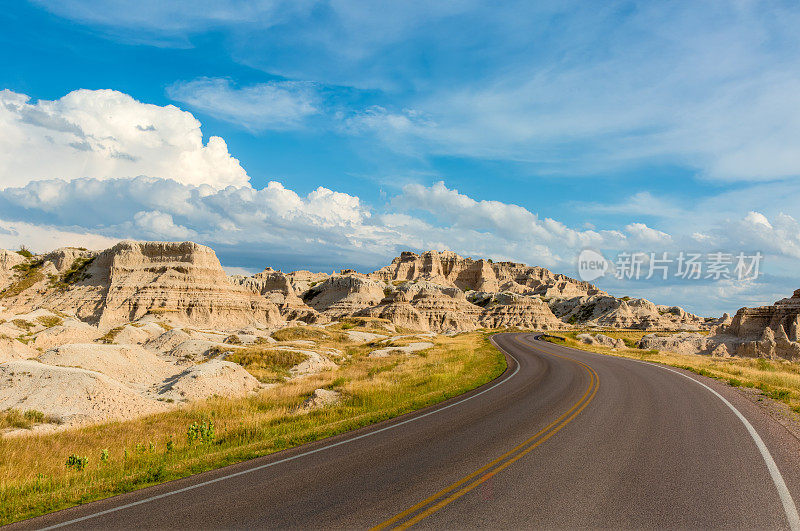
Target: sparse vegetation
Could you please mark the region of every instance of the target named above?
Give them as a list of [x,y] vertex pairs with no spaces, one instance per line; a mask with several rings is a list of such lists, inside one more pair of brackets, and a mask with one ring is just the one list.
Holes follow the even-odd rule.
[[236,345],[241,345],[242,343],[241,339],[236,335],[234,334],[229,336],[223,341],[223,342],[227,344]]
[[24,257],[29,259],[33,257],[34,256],[25,245],[21,245],[19,249],[20,250],[15,251],[20,255]]
[[271,383],[283,381],[289,374],[289,369],[308,359],[307,355],[299,352],[256,346],[238,350],[228,355],[225,359],[241,365],[262,383]]
[[43,327],[49,328],[63,324],[63,319],[57,316],[41,316],[36,319]]
[[79,257],[74,260],[69,269],[59,276],[51,280],[52,287],[63,290],[67,290],[73,285],[87,279],[91,276],[87,271],[92,262],[94,261],[95,257]]
[[97,340],[100,342],[106,344],[113,344],[118,334],[124,330],[124,326],[119,326],[109,330],[109,331]]
[[273,333],[272,337],[278,341],[307,340],[327,340],[331,339],[331,334],[324,330],[314,327],[297,326],[299,327],[290,327],[281,329]]
[[[426,353],[426,357],[413,356],[391,359],[371,359],[367,355],[371,347],[362,345],[348,346],[349,360],[338,369],[291,381],[253,396],[235,399],[217,397],[170,411],[134,420],[77,428],[25,438],[25,443],[9,438],[0,439],[0,525],[6,523],[245,460],[330,436],[407,413],[472,389],[500,375],[505,368],[504,357],[489,344],[486,334],[471,333],[437,339],[437,345]],[[317,388],[336,389],[345,397],[339,404],[309,413],[301,412],[299,406]],[[190,443],[187,431],[192,423],[202,424],[213,420],[214,441],[206,444]],[[64,456],[98,456],[103,449],[110,449],[108,460],[88,459],[80,472],[65,466]],[[142,454],[134,451],[141,441],[152,441],[155,446]]]
[[16,327],[26,331],[29,331],[35,327],[36,325],[33,323],[24,319],[14,319],[10,322]]
[[28,410],[23,412],[16,409],[7,409],[0,412],[0,430],[11,428],[24,429],[31,429],[34,425],[41,424],[60,424],[60,419],[46,415],[42,412],[37,410]]
[[43,261],[41,260],[28,259],[26,262],[13,266],[12,269],[17,272],[14,281],[5,289],[0,294],[0,299],[14,297],[20,294],[31,287],[35,284],[45,279],[44,274],[40,271]]
[[67,458],[66,462],[66,466],[68,469],[72,469],[80,471],[84,470],[88,462],[88,457],[83,457],[73,454]]

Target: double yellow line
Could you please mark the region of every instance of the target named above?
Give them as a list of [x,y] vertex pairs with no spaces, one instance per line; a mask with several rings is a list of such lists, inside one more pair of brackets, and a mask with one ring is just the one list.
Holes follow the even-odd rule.
[[567,411],[531,437],[481,468],[417,504],[372,528],[374,530],[380,530],[391,527],[395,529],[406,529],[443,508],[488,480],[542,444],[570,422],[592,401],[599,387],[599,377],[590,366],[574,359],[544,351],[516,338],[515,340],[537,351],[573,362],[584,368],[590,374],[590,383],[580,399]]

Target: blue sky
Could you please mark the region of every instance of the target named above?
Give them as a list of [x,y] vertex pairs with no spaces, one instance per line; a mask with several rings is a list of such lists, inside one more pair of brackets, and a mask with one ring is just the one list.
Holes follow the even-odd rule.
[[85,241],[98,247],[117,238],[192,239],[214,246],[226,267],[257,271],[264,266],[374,269],[403,249],[449,248],[465,254],[536,263],[574,276],[577,252],[588,246],[612,256],[619,251],[763,251],[767,275],[755,283],[598,282],[603,288],[711,314],[771,302],[800,287],[795,265],[800,255],[798,184],[800,156],[800,9],[791,2],[506,2],[268,2],[40,1],[10,3],[0,14],[0,125],[7,133],[0,141],[0,245],[43,247]]

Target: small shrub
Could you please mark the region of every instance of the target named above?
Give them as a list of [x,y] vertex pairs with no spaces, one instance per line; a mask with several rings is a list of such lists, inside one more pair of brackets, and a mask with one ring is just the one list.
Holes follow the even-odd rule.
[[233,335],[228,336],[223,342],[227,344],[236,345],[240,345],[243,343],[242,342],[238,335],[233,334]]
[[89,460],[88,457],[83,456],[83,457],[73,454],[68,457],[66,463],[66,467],[69,468],[81,471],[84,470],[87,465]]
[[107,449],[103,449],[100,453],[100,461],[106,463],[109,459],[109,450]]
[[32,410],[27,410],[24,414],[24,418],[34,423],[40,423],[44,422],[45,418],[45,414],[41,411],[30,409]]
[[20,294],[37,283],[45,279],[44,274],[39,270],[43,264],[43,260],[26,261],[27,262],[13,266],[12,269],[17,272],[14,281],[0,293],[0,298],[8,298],[16,296]]
[[174,443],[172,439],[169,439],[166,444],[166,451],[167,453],[171,453],[174,449]]
[[118,334],[124,330],[124,326],[118,326],[108,331],[105,335],[98,339],[99,342],[106,344],[112,344],[116,338]]
[[78,257],[73,262],[70,268],[64,272],[61,279],[61,283],[68,286],[89,278],[90,276],[86,271],[96,257]]
[[13,325],[21,329],[28,331],[36,326],[35,325],[35,324],[23,319],[15,319],[11,321]]
[[190,425],[187,430],[187,439],[190,444],[200,443],[201,444],[211,444],[215,439],[215,431],[213,421],[209,420],[208,422],[199,423],[195,422]]
[[21,245],[19,249],[20,250],[15,251],[18,252],[16,253],[26,258],[31,258],[34,256],[25,245]]
[[63,319],[57,316],[41,316],[36,319],[43,326],[49,328],[63,324]]

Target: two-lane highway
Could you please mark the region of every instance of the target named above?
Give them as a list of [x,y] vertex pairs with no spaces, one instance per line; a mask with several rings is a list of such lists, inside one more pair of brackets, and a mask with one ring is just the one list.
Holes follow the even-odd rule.
[[37,528],[63,524],[79,527],[408,527],[789,527],[798,524],[794,500],[800,489],[800,443],[753,403],[726,386],[656,365],[580,351],[535,340],[532,334],[495,335],[495,344],[506,354],[509,366],[505,375],[477,390],[434,407],[372,427],[233,466],[48,515],[18,525]]

